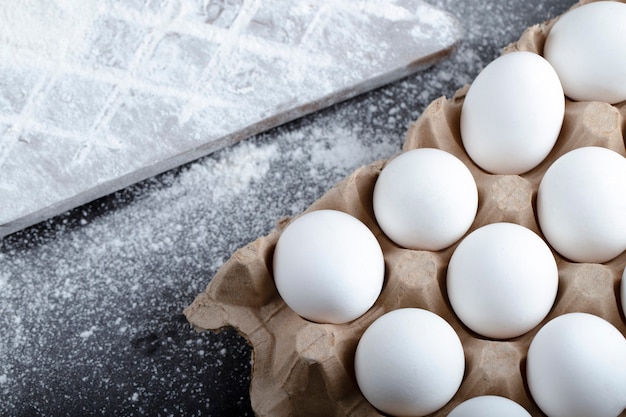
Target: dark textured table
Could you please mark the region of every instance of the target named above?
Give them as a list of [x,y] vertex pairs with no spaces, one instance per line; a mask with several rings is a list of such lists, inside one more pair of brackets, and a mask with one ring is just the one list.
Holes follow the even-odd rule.
[[0,415],[22,416],[96,415],[205,416],[253,415],[248,396],[251,350],[243,339],[230,328],[219,334],[194,332],[181,311],[203,290],[221,264],[238,248],[270,231],[280,217],[297,214],[358,166],[399,153],[408,126],[435,97],[450,95],[467,83],[509,43],[517,39],[525,28],[556,16],[572,5],[573,1],[438,0],[430,2],[458,16],[466,31],[456,53],[424,72],[249,139],[217,153],[131,187],[3,239],[0,254]]

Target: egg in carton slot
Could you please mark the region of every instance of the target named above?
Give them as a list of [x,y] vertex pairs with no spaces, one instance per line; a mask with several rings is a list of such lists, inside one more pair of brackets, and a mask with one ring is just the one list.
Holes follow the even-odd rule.
[[[544,177],[569,176],[551,169],[567,155],[585,148],[599,148],[622,158],[618,169],[625,165],[626,100],[599,100],[581,96],[570,98],[566,83],[562,82],[565,91],[562,121],[554,142],[534,166],[521,168],[516,172],[498,172],[497,168],[480,166],[470,155],[462,134],[462,110],[474,84],[463,87],[451,98],[442,97],[432,102],[421,116],[410,126],[400,155],[359,168],[328,191],[300,215],[280,220],[273,231],[235,252],[185,312],[190,323],[199,330],[217,330],[232,325],[253,347],[252,381],[250,391],[253,410],[260,416],[384,416],[364,395],[356,377],[355,354],[361,338],[372,324],[388,313],[403,309],[426,310],[444,320],[454,331],[462,346],[464,361],[460,382],[450,399],[428,415],[445,416],[466,400],[481,396],[498,396],[512,400],[533,416],[543,416],[551,406],[533,396],[529,381],[534,372],[529,364],[529,351],[537,335],[557,318],[582,313],[601,319],[615,329],[623,341],[626,327],[623,310],[622,277],[626,263],[626,254],[623,247],[614,254],[587,259],[568,249],[566,239],[546,235],[549,214],[539,214],[541,204],[538,195]],[[304,318],[287,305],[277,288],[274,277],[274,257],[277,243],[289,226],[308,214],[323,210],[341,211],[357,219],[369,229],[380,245],[384,261],[384,280],[375,301],[361,316],[344,323],[320,323]],[[514,224],[533,233],[548,245],[557,271],[553,300],[537,322],[520,334],[488,335],[459,314],[449,291],[449,264],[467,238],[486,226],[499,223]],[[475,181],[478,200],[473,221],[455,242],[435,250],[406,248],[393,241],[382,229],[375,212],[374,191],[382,172],[401,156],[418,149],[437,149],[453,156],[463,163]],[[547,53],[546,40],[555,24],[566,14],[528,28],[517,41],[504,49],[502,57],[522,52],[543,56]],[[619,205],[626,201],[626,183],[614,183],[603,193]],[[578,166],[576,182],[555,188],[573,190],[583,188],[587,165],[574,160],[569,166]],[[618,416],[626,416],[626,383],[616,404]],[[578,206],[604,208],[598,201],[578,201]],[[611,223],[606,229],[612,229],[623,238],[623,227]],[[572,7],[571,11],[595,2],[583,0]],[[591,245],[583,254],[591,252],[598,245]],[[624,1],[610,3],[624,5]]]

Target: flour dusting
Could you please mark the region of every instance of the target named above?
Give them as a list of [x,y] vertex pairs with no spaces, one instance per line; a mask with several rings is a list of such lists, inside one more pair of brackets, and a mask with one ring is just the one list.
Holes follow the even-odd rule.
[[55,62],[61,62],[68,53],[79,48],[91,21],[98,10],[98,3],[91,1],[61,0],[14,0],[0,4],[0,40],[4,46],[13,49],[13,54],[37,55],[37,59]]
[[[36,222],[172,168],[172,161],[182,164],[240,139],[305,114],[318,108],[392,81],[416,68],[414,62],[433,63],[433,55],[450,49],[458,39],[457,21],[450,17],[437,23],[450,29],[437,33],[438,26],[424,25],[424,39],[405,36],[411,27],[421,24],[421,12],[431,8],[420,0],[405,0],[381,13],[378,7],[360,7],[360,1],[311,3],[295,0],[273,1],[137,0],[17,0],[0,4],[0,125],[0,168],[6,175],[0,176],[0,237]],[[402,26],[396,26],[399,10],[402,15]],[[402,38],[403,48],[396,48],[398,37]]]

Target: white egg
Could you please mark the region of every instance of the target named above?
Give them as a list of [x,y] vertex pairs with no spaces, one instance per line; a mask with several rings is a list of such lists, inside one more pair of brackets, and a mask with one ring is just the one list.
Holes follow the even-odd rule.
[[626,340],[617,328],[602,318],[586,313],[568,313],[555,318],[542,327],[532,340],[527,357],[527,381],[531,395],[542,411],[550,417],[617,417],[626,407]]
[[415,308],[405,308],[389,312],[380,317],[369,326],[360,339],[355,353],[355,369],[358,386],[367,400],[382,412],[396,416],[424,416],[432,413],[441,408],[455,395],[462,381],[465,365],[464,351],[460,339],[453,329],[443,318],[429,311]]
[[478,334],[497,339],[517,337],[529,331],[544,319],[554,304],[558,287],[558,268],[552,252],[544,241],[532,231],[520,225],[509,223],[494,223],[482,227],[469,234],[456,248],[449,262],[447,274],[447,291],[451,306],[458,317],[465,325]]
[[564,257],[576,262],[602,263],[614,258],[626,250],[626,159],[621,155],[609,149],[598,147],[582,147],[569,152],[557,159],[545,173],[538,188],[537,205],[537,214],[539,225],[549,244]]
[[544,56],[554,67],[560,78],[565,94],[574,100],[583,101],[602,101],[610,103],[617,103],[626,99],[626,4],[612,1],[600,1],[587,4],[565,13],[554,25],[547,36],[544,48]]
[[466,400],[457,406],[449,413],[447,417],[531,417],[531,415],[520,405],[514,401],[504,397],[492,395],[484,395]]
[[382,250],[373,233],[360,221],[354,217],[336,210],[319,210],[302,215],[287,226],[280,236],[275,248],[273,259],[273,273],[277,290],[287,305],[302,317],[315,322],[336,324],[348,322],[357,318],[363,314],[374,304],[382,289],[385,268]]
[[482,70],[471,85],[466,95],[462,109],[460,123],[462,142],[468,154],[477,165],[486,171],[497,174],[518,174],[526,172],[535,167],[545,159],[553,147],[558,137],[564,119],[565,99],[558,76],[550,64],[542,57],[534,53],[518,51],[506,54],[493,61]]
[[478,208],[478,193],[475,181],[471,173],[464,163],[450,153],[438,149],[428,148],[420,148],[400,154],[386,165],[378,177],[373,194],[373,206],[376,219],[383,232],[393,241],[400,246],[412,249],[438,251],[453,244],[465,234],[473,222]]
[[626,269],[625,269],[622,275],[620,296],[622,308],[622,312],[626,317]]

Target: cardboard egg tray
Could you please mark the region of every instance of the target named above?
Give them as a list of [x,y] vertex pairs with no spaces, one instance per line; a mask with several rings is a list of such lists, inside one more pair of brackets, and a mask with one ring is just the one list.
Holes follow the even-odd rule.
[[[453,313],[446,295],[446,272],[448,262],[458,243],[440,252],[419,251],[400,248],[387,238],[376,223],[372,206],[372,193],[377,177],[387,161],[379,161],[360,168],[331,189],[307,210],[336,209],[351,214],[366,224],[378,239],[384,252],[386,268],[385,284],[378,300],[366,314],[351,323],[337,325],[312,323],[296,315],[281,299],[272,279],[272,255],[278,236],[291,219],[281,219],[274,231],[239,250],[223,265],[206,289],[185,311],[188,320],[199,330],[218,330],[226,326],[234,326],[253,345],[253,371],[250,393],[253,410],[260,416],[381,416],[379,412],[368,403],[359,391],[354,374],[354,355],[360,336],[373,321],[386,312],[403,307],[425,308],[441,316],[452,325],[462,341],[466,359],[466,368],[462,384],[453,399],[432,416],[445,416],[462,401],[480,395],[500,395],[516,401],[535,417],[543,415],[532,399],[525,381],[525,359],[530,342],[541,326],[554,317],[570,312],[588,312],[604,318],[626,335],[626,321],[620,306],[619,286],[626,263],[626,252],[606,264],[573,263],[554,253],[559,269],[559,290],[553,309],[540,325],[520,337],[506,340],[492,340],[473,333]],[[434,101],[408,130],[403,151],[426,147],[435,147],[454,154],[468,166],[478,185],[479,207],[476,219],[468,233],[486,224],[505,221],[521,224],[542,236],[536,220],[535,209],[537,189],[544,173],[558,157],[575,148],[592,145],[606,147],[626,156],[624,141],[626,129],[626,102],[613,105],[597,102],[574,102],[567,99],[563,127],[555,147],[543,163],[523,175],[492,175],[478,168],[470,159],[462,146],[459,124],[461,110],[468,85],[449,99],[443,97]],[[519,41],[505,48],[504,53],[523,49],[541,54],[545,38],[556,19],[526,29]]]

